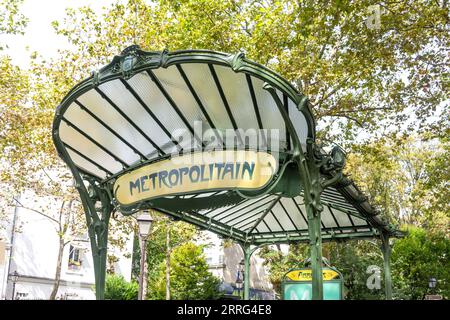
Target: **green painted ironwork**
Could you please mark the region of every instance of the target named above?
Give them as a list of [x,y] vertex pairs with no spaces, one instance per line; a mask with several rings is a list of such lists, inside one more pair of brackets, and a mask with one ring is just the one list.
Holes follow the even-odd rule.
[[[114,57],[113,61],[73,88],[66,96],[56,111],[53,127],[53,140],[59,155],[68,165],[74,177],[85,213],[91,245],[94,264],[97,299],[103,299],[105,282],[107,243],[109,220],[113,210],[118,210],[127,216],[143,209],[154,208],[164,213],[243,244],[245,265],[244,298],[249,298],[250,258],[255,249],[249,249],[252,244],[257,246],[274,243],[309,242],[313,275],[312,287],[313,299],[322,299],[322,240],[326,241],[370,238],[382,235],[382,239],[402,235],[391,226],[377,217],[377,213],[368,203],[361,193],[352,196],[345,188],[353,183],[341,173],[343,164],[338,161],[339,150],[334,149],[331,154],[324,154],[315,143],[315,124],[308,99],[297,91],[289,82],[265,67],[246,59],[243,54],[229,55],[224,53],[202,50],[147,52],[133,46],[123,51],[122,55]],[[168,159],[169,154],[150,160],[140,153],[141,160],[125,169],[102,180],[76,167],[59,135],[59,126],[68,107],[81,95],[91,90],[98,90],[99,85],[117,79],[126,80],[143,71],[152,74],[151,70],[179,64],[193,62],[227,66],[236,72],[241,72],[259,78],[265,82],[264,88],[273,98],[283,118],[287,130],[292,141],[292,151],[285,153],[281,152],[281,169],[267,187],[257,192],[230,191],[220,195],[212,196],[206,203],[201,198],[189,199],[156,199],[152,201],[143,201],[130,207],[121,207],[114,198],[112,187],[116,178],[123,174],[150,163]],[[237,204],[244,200],[275,193],[287,197],[293,197],[302,193],[308,221],[308,236],[288,233],[284,236],[258,237],[202,215],[199,210]],[[366,219],[375,229],[367,232],[357,231],[347,233],[322,233],[321,214],[324,209],[321,198],[323,191],[332,185],[342,189],[342,193],[351,204],[358,209],[358,213],[344,209],[350,214]],[[308,129],[306,150],[303,149],[291,120],[275,90],[283,91],[296,105],[299,111],[304,115]],[[383,239],[383,253],[385,258],[386,296],[391,298],[392,294],[389,263],[390,247]],[[98,201],[102,205],[99,210],[95,205]],[[340,205],[326,204],[339,209]]]
[[250,291],[251,269],[251,258],[254,252],[260,248],[262,246],[266,244],[261,245],[253,246],[249,243],[245,242],[238,242],[243,251],[244,269],[244,277],[243,298],[245,300],[249,300],[250,298]]
[[[342,166],[333,165],[329,156],[320,154],[317,149],[312,139],[307,139],[306,156],[302,148],[294,127],[285,109],[274,88],[266,84],[265,88],[273,97],[284,120],[293,142],[293,159],[297,162],[301,180],[303,184],[305,205],[307,213],[311,260],[313,278],[312,285],[312,296],[313,300],[323,300],[322,263],[322,249],[321,226],[321,213],[324,209],[320,199],[321,194],[325,188],[339,182],[342,178],[343,163]],[[330,178],[320,173],[326,170],[330,171],[335,170],[335,175]],[[307,104],[307,100],[302,100],[302,104]],[[332,166],[326,169],[326,165]],[[301,105],[298,109],[302,109]]]
[[249,300],[250,284],[251,277],[250,273],[251,267],[251,255],[252,253],[249,245],[244,245],[244,296],[244,300]]

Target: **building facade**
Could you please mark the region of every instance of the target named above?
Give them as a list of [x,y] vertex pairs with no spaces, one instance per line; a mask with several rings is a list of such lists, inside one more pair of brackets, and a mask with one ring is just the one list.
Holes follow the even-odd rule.
[[[1,206],[7,210],[6,214],[7,218],[0,229],[0,299],[14,300],[23,299],[49,299],[54,285],[58,256],[59,240],[54,223],[48,219],[26,208]],[[73,300],[95,299],[94,286],[94,271],[89,239],[86,234],[70,241],[64,248],[61,266],[61,280],[56,299]],[[210,272],[221,280],[225,287],[233,289],[235,295],[243,292],[237,282],[243,279],[243,273],[239,271],[239,265],[244,256],[242,250],[238,244],[230,244],[211,232],[203,232],[198,243],[205,245],[204,251]],[[262,259],[255,253],[251,259],[250,298],[257,300],[263,299],[267,300],[274,299],[275,295]],[[123,276],[127,281],[131,281],[133,242],[133,234],[123,234],[128,239],[123,250],[110,246],[109,253],[118,258],[112,267],[115,273]],[[36,205],[36,197],[31,193],[25,193],[20,199],[22,206],[30,208]]]
[[[242,289],[238,283],[243,280],[243,273],[241,270],[240,264],[243,258],[243,252],[241,248],[238,244],[234,244],[228,243],[215,234],[208,232],[204,232],[202,239],[201,244],[205,244],[204,251],[210,272],[221,280],[225,288],[233,288],[234,294],[242,294]],[[264,260],[258,256],[257,252],[252,255],[250,263],[250,299],[257,300],[271,300],[275,299],[275,292],[271,283],[268,277],[268,272],[263,264]]]
[[[0,299],[49,299],[54,285],[58,257],[59,239],[55,225],[50,219],[23,207],[6,207],[7,215],[6,223],[2,226],[0,236]],[[61,266],[61,280],[56,299],[95,299],[94,286],[94,271],[89,239],[87,234],[70,240],[64,248]],[[118,259],[114,266],[115,272],[124,276],[126,280],[131,281],[131,256],[124,254],[132,251],[133,235],[128,235],[129,240],[123,253],[116,248],[111,248],[109,252],[115,255]],[[33,194],[29,193],[20,197],[22,205],[29,208],[36,204]]]

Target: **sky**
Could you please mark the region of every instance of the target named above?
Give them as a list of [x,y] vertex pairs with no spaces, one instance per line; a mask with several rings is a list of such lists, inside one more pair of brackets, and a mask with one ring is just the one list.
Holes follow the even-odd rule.
[[101,12],[103,7],[106,7],[118,0],[25,0],[21,7],[21,11],[29,20],[27,27],[24,35],[16,35],[0,36],[0,42],[7,44],[9,48],[5,52],[12,57],[13,63],[23,68],[27,68],[29,65],[31,52],[36,51],[44,56],[49,57],[56,56],[58,49],[66,48],[70,46],[63,36],[57,36],[50,22],[57,20],[60,21],[65,17],[65,8],[71,7],[76,8],[83,6],[88,5],[97,12]]

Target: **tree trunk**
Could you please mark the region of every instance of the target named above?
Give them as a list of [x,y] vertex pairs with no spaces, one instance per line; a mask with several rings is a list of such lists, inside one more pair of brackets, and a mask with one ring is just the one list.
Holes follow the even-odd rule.
[[55,276],[55,280],[51,294],[49,299],[51,300],[55,300],[57,295],[60,283],[61,276],[62,262],[63,254],[65,245],[64,240],[61,236],[59,243],[58,256]]
[[170,230],[168,225],[166,232],[166,300],[170,300],[171,296],[170,298]]

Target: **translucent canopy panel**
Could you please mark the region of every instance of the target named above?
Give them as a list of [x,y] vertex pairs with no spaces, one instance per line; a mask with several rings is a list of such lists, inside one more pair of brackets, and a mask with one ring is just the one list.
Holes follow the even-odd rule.
[[70,157],[79,170],[102,180],[113,177],[144,162],[153,161],[173,155],[214,148],[231,149],[248,149],[290,153],[293,139],[287,133],[285,121],[280,111],[280,106],[265,86],[269,85],[273,88],[286,113],[292,122],[301,144],[305,145],[307,137],[314,137],[314,123],[308,107],[300,110],[299,104],[302,96],[286,81],[271,71],[249,61],[242,57],[202,51],[167,53],[141,52],[141,56],[132,56],[129,69],[125,72],[125,59],[120,57],[73,89],[60,106],[61,120],[55,122],[55,129],[59,131],[60,138],[68,152],[76,157]]

